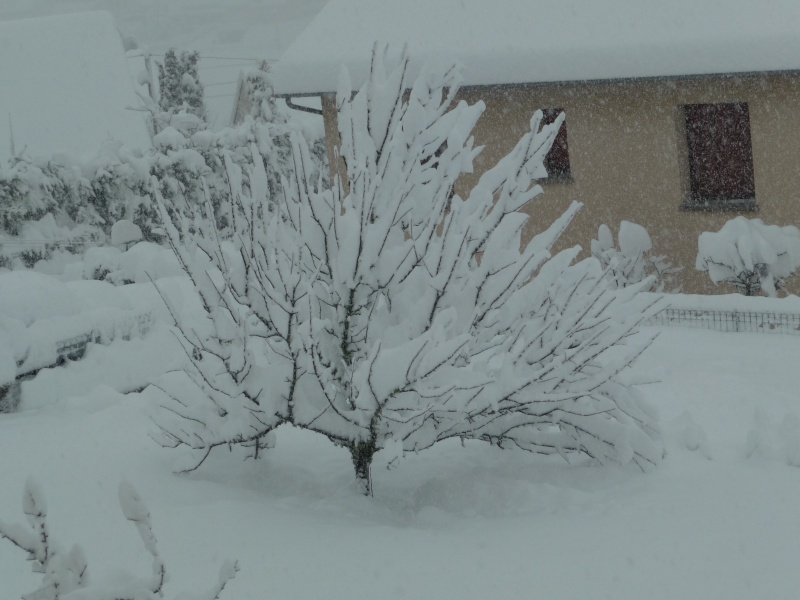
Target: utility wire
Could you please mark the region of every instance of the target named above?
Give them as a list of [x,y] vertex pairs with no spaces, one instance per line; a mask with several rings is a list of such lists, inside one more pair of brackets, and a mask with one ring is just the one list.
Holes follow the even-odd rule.
[[[263,60],[269,62],[276,62],[279,60],[275,58],[251,57],[229,57],[209,56],[203,55],[201,52],[199,55],[200,59],[227,60],[254,61],[259,61]],[[163,53],[150,53],[151,56],[163,57],[166,55]]]
[[41,240],[9,241],[4,241],[0,240],[0,248],[7,247],[12,247],[47,246],[55,247],[74,246],[89,246],[106,245],[103,241],[63,241]]
[[199,66],[199,71],[204,71],[218,69],[228,69],[238,67],[252,66],[251,62],[246,63],[228,64],[219,65],[207,66]]

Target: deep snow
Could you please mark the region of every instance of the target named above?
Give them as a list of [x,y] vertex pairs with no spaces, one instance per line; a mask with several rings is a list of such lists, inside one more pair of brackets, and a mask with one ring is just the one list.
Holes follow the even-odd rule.
[[[799,336],[721,333],[667,328],[637,364],[634,375],[657,381],[642,388],[661,414],[668,457],[649,474],[619,467],[594,467],[473,444],[446,443],[385,469],[386,456],[375,467],[375,498],[365,499],[355,491],[348,454],[319,436],[290,429],[279,429],[277,447],[259,462],[243,461],[238,451],[214,454],[200,470],[188,476],[171,473],[181,453],[162,449],[148,438],[156,396],[149,390],[124,396],[113,390],[130,386],[131,366],[148,378],[181,362],[167,330],[159,325],[144,339],[92,347],[84,360],[42,373],[23,387],[23,411],[0,418],[0,519],[18,521],[25,478],[32,475],[42,483],[48,499],[52,532],[66,545],[78,542],[85,548],[94,578],[115,577],[121,568],[146,576],[150,562],[131,526],[122,519],[115,490],[123,479],[135,485],[149,507],[174,590],[207,588],[224,558],[239,558],[241,571],[225,596],[239,600],[274,598],[596,598],[793,598],[800,583],[796,562],[800,533],[796,504],[800,489],[800,423],[797,412]],[[0,546],[0,589],[4,598],[16,598],[35,586],[21,552],[4,542]]]
[[[348,453],[316,435],[290,429],[278,430],[278,445],[260,462],[243,461],[239,451],[219,452],[191,476],[171,472],[182,453],[161,449],[149,437],[157,398],[151,389],[122,396],[184,360],[168,327],[158,322],[145,338],[91,346],[84,360],[44,371],[23,384],[23,410],[0,417],[0,520],[20,522],[22,487],[30,475],[41,482],[48,501],[51,531],[66,547],[76,542],[85,547],[93,579],[118,578],[120,569],[147,576],[151,561],[118,506],[117,489],[123,479],[135,485],[151,511],[155,533],[171,576],[169,595],[210,586],[224,558],[238,558],[242,569],[224,597],[237,600],[261,599],[524,598],[705,599],[795,598],[800,587],[800,518],[796,509],[800,491],[800,420],[798,410],[800,336],[719,333],[675,328],[664,330],[630,375],[651,381],[642,391],[661,413],[667,454],[662,464],[648,474],[620,467],[593,467],[473,444],[446,443],[385,469],[389,456],[375,459],[375,498],[365,499],[355,491]],[[293,17],[324,0],[291,1],[212,0],[60,0],[60,10],[112,8],[118,19],[126,11],[156,49],[176,45],[210,51],[234,49],[258,32],[253,15],[290,15],[261,26],[289,36]],[[34,588],[38,580],[19,550],[0,539],[0,598],[16,598]],[[54,0],[3,0],[0,18],[53,11]],[[96,261],[137,277],[144,260],[127,265],[118,256],[100,252]],[[118,289],[135,305],[155,297],[141,284]],[[172,277],[159,280],[165,291],[185,300],[185,285]],[[74,276],[86,275],[84,264],[70,270]],[[739,305],[728,297],[723,308]]]

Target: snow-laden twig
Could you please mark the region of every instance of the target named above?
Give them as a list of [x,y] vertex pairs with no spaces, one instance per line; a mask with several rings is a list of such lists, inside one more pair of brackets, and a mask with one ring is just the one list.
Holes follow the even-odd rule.
[[[119,500],[124,516],[135,525],[146,551],[154,558],[151,577],[135,583],[102,585],[96,585],[89,581],[87,561],[81,548],[75,545],[67,553],[51,538],[47,525],[47,512],[42,491],[36,483],[28,479],[23,496],[23,509],[28,521],[28,528],[20,524],[6,524],[0,520],[0,536],[28,553],[33,572],[42,574],[42,584],[36,591],[21,596],[23,600],[121,600],[155,600],[163,597],[167,574],[166,566],[158,551],[156,538],[152,530],[149,511],[132,485],[124,482],[119,487]],[[182,594],[181,599],[202,600],[219,600],[226,586],[239,570],[237,562],[226,562],[221,569],[217,584],[205,592],[189,596]]]
[[681,271],[683,267],[674,267],[665,256],[654,254],[652,242],[646,229],[640,225],[622,220],[619,227],[618,246],[614,242],[613,234],[607,225],[600,225],[597,238],[591,241],[591,254],[600,262],[606,273],[605,277],[617,288],[639,283],[649,278],[651,282],[649,287],[650,291],[677,293],[678,289],[670,288],[674,276]]
[[270,197],[259,165],[245,178],[236,165],[228,165],[235,234],[224,240],[210,218],[182,218],[165,210],[156,181],[152,185],[172,246],[203,300],[207,321],[199,338],[190,323],[179,324],[180,335],[192,363],[186,374],[193,384],[162,382],[165,409],[157,418],[164,445],[189,447],[205,458],[214,447],[258,443],[284,422],[316,431],[349,450],[360,489],[370,495],[372,457],[387,445],[415,452],[452,437],[479,439],[538,452],[584,453],[600,461],[634,462],[644,469],[661,458],[654,420],[636,393],[617,379],[650,341],[636,334],[638,324],[655,309],[627,311],[623,308],[645,284],[614,291],[596,259],[575,263],[578,248],[552,255],[555,244],[582,206],[577,203],[528,242],[524,236],[528,218],[521,210],[543,192],[536,181],[547,176],[543,163],[564,117],[543,126],[541,111],[532,115],[529,132],[464,195],[456,194],[457,182],[478,154],[471,132],[484,111],[483,103],[456,102],[460,80],[458,68],[424,69],[412,83],[406,52],[393,61],[387,48],[375,46],[368,80],[355,95],[344,77],[337,101],[344,180],[322,190],[312,181],[309,151],[299,135],[292,138],[294,171],[283,182],[281,198]]

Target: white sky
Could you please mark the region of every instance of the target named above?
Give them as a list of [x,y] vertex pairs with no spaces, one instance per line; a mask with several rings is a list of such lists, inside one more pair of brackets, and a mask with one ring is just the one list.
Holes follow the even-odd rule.
[[793,69],[800,67],[800,3],[795,0],[570,0],[550,1],[512,0],[396,0],[378,3],[373,0],[331,0],[291,47],[275,71],[278,92],[304,93],[335,91],[340,64],[348,66],[355,84],[365,79],[372,42],[377,40],[398,45],[408,41],[412,59],[455,59],[464,64],[465,84],[491,84],[641,77]]
[[0,162],[10,158],[10,144],[12,127],[16,151],[32,157],[47,156],[61,152],[95,153],[106,140],[113,138],[135,148],[149,146],[149,139],[143,114],[125,109],[139,104],[127,66],[122,44],[111,16],[106,11],[35,19],[24,19],[0,24]]
[[325,4],[325,0],[0,0],[0,21],[21,18],[93,10],[108,10],[113,14],[121,31],[159,55],[172,46],[182,50],[197,50],[201,53],[200,76],[206,88],[206,103],[213,126],[229,125],[239,73],[255,64],[257,59],[276,60]]

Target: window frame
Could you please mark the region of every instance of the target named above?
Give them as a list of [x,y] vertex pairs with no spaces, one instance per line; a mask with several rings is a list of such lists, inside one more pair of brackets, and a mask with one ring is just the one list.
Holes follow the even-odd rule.
[[[689,211],[723,212],[728,211],[758,211],[752,144],[752,133],[748,102],[688,103],[680,107],[686,146],[686,189],[685,198],[680,208]],[[715,175],[727,173],[732,176],[721,182]]]

